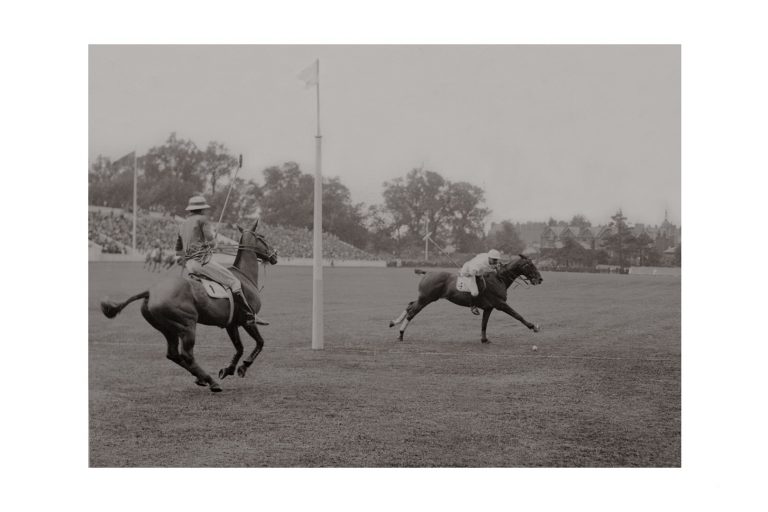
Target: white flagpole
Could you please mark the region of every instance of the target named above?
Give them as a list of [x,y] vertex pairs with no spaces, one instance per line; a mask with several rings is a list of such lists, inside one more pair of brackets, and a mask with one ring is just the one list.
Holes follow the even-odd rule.
[[313,253],[313,312],[312,335],[312,350],[323,350],[323,279],[322,256],[322,184],[321,151],[320,108],[319,63],[319,58],[317,64],[317,78],[316,82],[317,104],[317,124],[315,170],[314,196]]
[[137,154],[135,149],[134,151],[134,168],[133,191],[133,218],[132,241],[132,248],[134,255],[136,252],[136,237],[137,215]]

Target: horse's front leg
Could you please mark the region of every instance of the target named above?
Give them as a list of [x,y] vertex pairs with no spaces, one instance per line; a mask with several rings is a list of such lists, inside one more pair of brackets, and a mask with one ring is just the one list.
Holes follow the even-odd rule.
[[237,376],[244,377],[248,369],[262,350],[264,345],[264,340],[256,326],[247,326],[243,326],[246,331],[256,342],[256,346],[249,356],[244,359],[242,363],[237,369]]
[[486,307],[483,311],[481,331],[481,343],[490,343],[486,335],[486,331],[489,318],[493,310],[494,309],[490,307]]
[[523,324],[528,328],[534,332],[539,332],[540,326],[536,324],[531,323],[526,320],[518,313],[505,302],[501,302],[495,306],[498,310],[502,311],[508,314],[519,321]]
[[243,352],[243,345],[240,338],[238,326],[235,323],[225,328],[235,348],[235,353],[228,366],[219,370],[219,379],[223,379],[227,376],[234,375],[237,364],[242,356]]

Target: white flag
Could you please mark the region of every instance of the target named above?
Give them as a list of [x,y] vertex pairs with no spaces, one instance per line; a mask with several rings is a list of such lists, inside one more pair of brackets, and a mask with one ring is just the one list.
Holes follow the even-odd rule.
[[318,84],[319,78],[319,59],[316,59],[310,66],[305,69],[298,75],[298,79],[304,81],[307,88]]

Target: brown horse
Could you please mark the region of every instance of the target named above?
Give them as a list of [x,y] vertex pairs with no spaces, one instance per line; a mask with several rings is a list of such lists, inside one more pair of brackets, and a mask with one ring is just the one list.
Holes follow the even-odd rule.
[[502,311],[517,319],[534,332],[539,332],[539,325],[533,324],[527,321],[506,303],[507,297],[507,289],[519,276],[534,285],[540,284],[543,280],[538,270],[530,259],[520,254],[519,259],[500,265],[495,272],[485,274],[478,284],[479,295],[473,298],[469,292],[457,291],[457,274],[449,272],[428,272],[418,269],[414,270],[416,274],[426,274],[419,283],[419,295],[417,300],[410,302],[403,313],[389,324],[389,328],[401,323],[399,331],[399,340],[403,341],[403,335],[409,322],[427,305],[440,299],[446,299],[455,304],[466,307],[474,305],[483,310],[481,342],[490,343],[486,335],[486,330],[489,317],[494,309]]
[[[238,329],[241,325],[256,341],[256,347],[237,369],[238,376],[244,377],[247,370],[263,348],[264,341],[257,327],[245,325],[243,316],[238,312],[234,315],[232,323],[228,325],[229,309],[230,305],[228,299],[210,298],[200,282],[188,278],[172,277],[160,282],[148,290],[133,296],[121,303],[106,300],[101,302],[101,309],[108,318],[113,318],[130,303],[139,299],[144,299],[141,312],[145,319],[165,336],[167,343],[167,358],[184,368],[196,377],[195,383],[201,386],[208,385],[213,392],[221,391],[219,384],[199,366],[194,357],[195,333],[197,324],[218,326],[226,329],[236,351],[228,366],[219,371],[220,380],[235,373],[235,369],[243,353],[243,348]],[[258,219],[252,229],[245,231],[238,226],[241,236],[233,266],[229,268],[242,283],[242,290],[254,312],[259,313],[261,302],[258,289],[258,266],[260,261],[267,261],[271,264],[277,264],[277,254],[257,231]],[[179,351],[179,339],[182,345]]]

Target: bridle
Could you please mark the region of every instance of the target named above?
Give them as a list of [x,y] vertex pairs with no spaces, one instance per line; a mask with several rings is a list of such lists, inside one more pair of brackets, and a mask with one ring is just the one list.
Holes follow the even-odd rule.
[[500,268],[498,272],[501,274],[506,274],[506,271],[511,271],[514,265],[519,264],[519,266],[516,270],[520,273],[512,279],[511,283],[516,285],[522,283],[526,288],[530,288],[533,284],[530,279],[525,273],[526,267],[534,265],[529,259],[523,259],[522,263],[520,263],[521,259],[513,263],[507,268]]
[[262,235],[254,231],[248,230],[244,230],[242,234],[244,235],[248,233],[252,235],[266,247],[270,250],[269,251],[264,258],[264,253],[260,251],[257,245],[244,245],[240,243],[236,245],[230,244],[219,245],[218,247],[222,249],[222,253],[225,250],[231,250],[237,252],[241,251],[255,254],[260,261],[267,261],[278,255],[277,251],[275,249],[271,248]]

